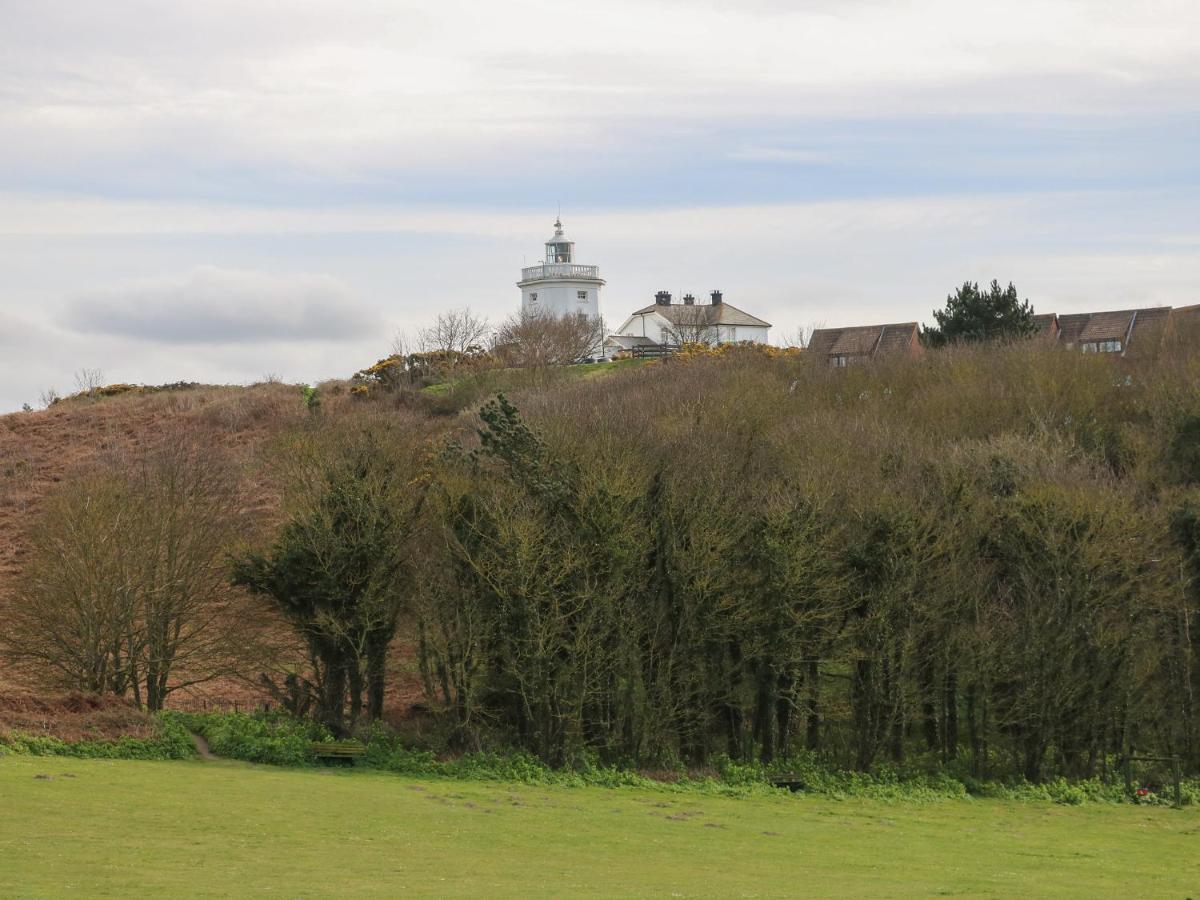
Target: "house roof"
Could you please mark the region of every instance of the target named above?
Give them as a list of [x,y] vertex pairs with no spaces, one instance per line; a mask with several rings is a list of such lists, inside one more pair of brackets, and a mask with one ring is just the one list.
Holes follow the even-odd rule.
[[1053,313],[1047,314],[1036,314],[1033,318],[1037,336],[1046,337],[1054,337],[1057,333],[1059,326],[1059,317]]
[[627,349],[637,346],[656,346],[655,342],[651,339],[647,337],[630,335],[613,334],[606,337],[605,344],[612,343]]
[[808,351],[828,356],[871,357],[907,352],[916,338],[919,324],[911,322],[879,325],[814,330],[808,345]]
[[694,326],[711,325],[771,327],[769,323],[739,309],[726,302],[716,304],[703,304],[699,305],[677,304],[662,305],[654,304],[635,311],[633,316],[656,313],[675,325]]
[[1061,342],[1070,345],[1116,340],[1130,344],[1134,337],[1146,329],[1164,325],[1171,311],[1169,306],[1143,309],[1071,314],[1058,316]]

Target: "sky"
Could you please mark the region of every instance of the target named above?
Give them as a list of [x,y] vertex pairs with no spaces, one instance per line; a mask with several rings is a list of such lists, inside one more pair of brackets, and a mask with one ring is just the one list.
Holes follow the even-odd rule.
[[467,306],[497,323],[519,307],[518,270],[539,260],[559,209],[579,262],[601,266],[603,316],[614,326],[661,290],[700,295],[721,288],[727,301],[773,323],[778,344],[811,327],[925,320],[963,280],[1014,282],[1040,313],[1200,303],[1200,4],[1190,0],[974,0],[608,0],[384,2],[380,0],[210,0],[192,5],[154,0],[0,0],[0,412],[75,389],[77,373],[99,370],[107,382],[251,383],[269,376],[304,382],[347,376],[387,354],[397,333],[412,335],[442,310]]

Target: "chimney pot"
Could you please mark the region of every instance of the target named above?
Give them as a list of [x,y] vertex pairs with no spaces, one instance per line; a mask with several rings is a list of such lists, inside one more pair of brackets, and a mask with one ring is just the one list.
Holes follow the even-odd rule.
[[695,296],[689,293],[683,296],[683,301],[685,305],[691,306],[695,304]]

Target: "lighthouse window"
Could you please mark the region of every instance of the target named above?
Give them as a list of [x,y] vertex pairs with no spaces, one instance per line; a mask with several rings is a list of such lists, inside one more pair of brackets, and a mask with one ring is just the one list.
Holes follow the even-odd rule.
[[537,302],[538,298],[537,292],[530,292],[530,302]]
[[580,300],[588,300],[588,293],[586,290],[577,291],[577,298]]

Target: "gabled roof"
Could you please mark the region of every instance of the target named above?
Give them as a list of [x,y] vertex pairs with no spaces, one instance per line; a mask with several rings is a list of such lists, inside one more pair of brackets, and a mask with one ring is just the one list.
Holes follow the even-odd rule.
[[1034,315],[1033,320],[1035,327],[1035,336],[1053,339],[1057,336],[1059,329],[1059,317],[1053,313],[1047,314],[1038,314]]
[[871,358],[909,352],[918,336],[918,324],[914,322],[814,330],[808,345],[809,352],[829,356],[864,357]]
[[769,323],[739,309],[726,302],[703,305],[673,304],[665,305],[654,304],[633,312],[633,316],[656,313],[674,325],[695,326],[710,325],[772,327]]
[[1136,335],[1148,329],[1165,325],[1171,311],[1169,307],[1060,315],[1058,319],[1059,325],[1059,340],[1070,346],[1080,344],[1117,340],[1124,345],[1131,343]]

